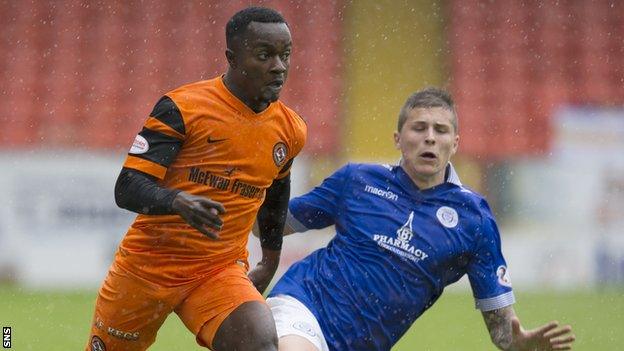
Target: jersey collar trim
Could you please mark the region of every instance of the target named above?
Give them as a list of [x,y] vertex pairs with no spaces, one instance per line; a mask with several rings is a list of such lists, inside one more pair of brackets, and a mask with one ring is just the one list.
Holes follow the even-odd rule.
[[452,163],[449,162],[446,172],[446,182],[451,183],[460,187],[462,186],[462,184],[457,173],[456,172],[452,164]]
[[257,113],[244,103],[229,90],[223,81],[223,76],[217,77],[217,84],[218,90],[222,92],[225,99],[229,101],[242,115],[255,118],[269,116],[271,115],[270,111],[274,109],[278,102],[271,102],[268,107],[264,110],[258,113]]
[[[457,173],[452,164],[449,162],[446,168],[445,175],[445,183],[449,183],[461,187],[463,186]],[[405,178],[406,177],[405,181],[415,187],[412,180],[409,177],[403,170],[400,165],[400,159],[396,166],[400,173],[404,173]]]

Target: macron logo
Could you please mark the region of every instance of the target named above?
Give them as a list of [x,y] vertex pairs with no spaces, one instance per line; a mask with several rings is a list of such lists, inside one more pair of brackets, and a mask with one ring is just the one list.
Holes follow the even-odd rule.
[[393,201],[397,201],[398,200],[398,196],[392,192],[390,191],[383,190],[369,185],[366,185],[364,191],[370,193]]

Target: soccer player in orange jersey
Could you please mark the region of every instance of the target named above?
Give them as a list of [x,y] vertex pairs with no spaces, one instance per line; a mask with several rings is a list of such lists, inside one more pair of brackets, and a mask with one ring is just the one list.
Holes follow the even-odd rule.
[[[290,189],[289,173],[293,160],[305,143],[306,125],[299,115],[277,100],[288,73],[291,48],[291,37],[288,25],[278,12],[265,8],[251,7],[236,13],[226,26],[228,71],[223,76],[183,86],[168,93],[160,99],[133,143],[115,187],[115,197],[119,206],[139,213],[120,245],[109,271],[98,294],[91,332],[86,349],[91,351],[146,350],[155,340],[157,331],[170,313],[175,312],[201,345],[216,350],[278,350],[274,320],[261,294],[267,287],[277,267]],[[256,218],[260,228],[263,258],[252,271],[248,272],[247,238]]]

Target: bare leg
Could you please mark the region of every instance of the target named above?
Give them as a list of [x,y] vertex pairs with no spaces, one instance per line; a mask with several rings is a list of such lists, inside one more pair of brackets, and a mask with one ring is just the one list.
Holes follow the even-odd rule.
[[[278,351],[277,345],[278,343],[274,320],[270,310],[266,304],[256,301],[250,301],[241,305],[232,312],[221,324],[214,337],[212,346],[215,351]],[[209,340],[203,336],[204,330],[203,327],[200,331],[200,337],[204,340]]]

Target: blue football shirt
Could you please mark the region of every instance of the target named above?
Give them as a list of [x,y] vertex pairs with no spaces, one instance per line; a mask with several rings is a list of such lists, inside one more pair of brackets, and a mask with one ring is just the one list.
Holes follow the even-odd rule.
[[326,247],[318,250],[291,266],[272,290],[270,296],[283,294],[292,296],[305,304],[316,317],[331,350],[389,350],[409,328],[413,322],[437,300],[446,286],[468,274],[477,308],[486,311],[511,305],[515,301],[501,249],[499,233],[493,216],[484,198],[462,186],[452,166],[448,166],[446,183],[420,191],[400,166],[361,164],[347,164],[309,193],[291,200],[289,206],[289,224],[299,231],[323,228],[335,224],[336,234]]

